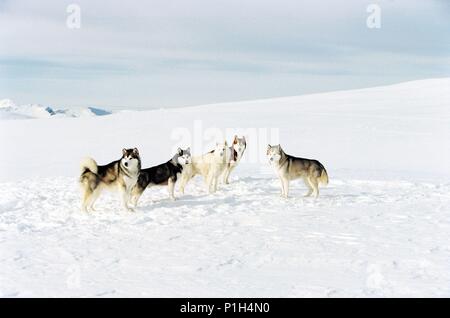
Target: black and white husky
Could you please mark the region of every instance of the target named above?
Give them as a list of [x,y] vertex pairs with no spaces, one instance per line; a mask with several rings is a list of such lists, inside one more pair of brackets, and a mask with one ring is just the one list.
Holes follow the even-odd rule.
[[141,170],[138,180],[132,191],[131,200],[131,204],[136,207],[139,199],[147,187],[154,186],[161,186],[166,185],[168,186],[169,196],[172,200],[175,200],[174,193],[174,189],[176,181],[181,175],[185,167],[191,164],[191,160],[190,147],[185,150],[178,148],[177,153],[167,162],[156,166]]
[[139,155],[138,148],[132,149],[123,149],[121,159],[112,162],[106,165],[100,166],[91,158],[86,158],[81,164],[81,173],[79,181],[82,188],[82,210],[87,212],[89,209],[93,211],[95,202],[103,189],[116,187],[120,191],[123,206],[127,211],[132,211],[128,204],[131,191],[138,179],[141,168],[141,160]]

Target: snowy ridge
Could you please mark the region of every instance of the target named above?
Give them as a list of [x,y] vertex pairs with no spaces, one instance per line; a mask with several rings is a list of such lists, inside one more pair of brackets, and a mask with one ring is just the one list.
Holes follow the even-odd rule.
[[69,109],[55,109],[51,107],[38,104],[16,105],[11,99],[0,100],[0,119],[31,119],[46,118],[69,117],[87,117],[109,115],[111,112],[92,107]]
[[[193,110],[213,107],[222,108],[231,107],[235,108],[244,107],[256,107],[267,106],[276,104],[279,107],[288,107],[299,106],[303,103],[314,103],[314,108],[327,108],[340,101],[345,101],[346,107],[342,107],[338,110],[343,110],[354,107],[353,103],[358,103],[365,104],[371,99],[375,99],[380,98],[385,99],[391,95],[394,95],[396,99],[411,98],[422,101],[428,100],[428,103],[435,104],[435,100],[438,96],[442,101],[441,105],[445,107],[450,100],[450,77],[447,78],[441,78],[411,81],[385,86],[349,90],[345,90],[296,96],[280,97],[255,100],[209,104],[183,108]],[[394,108],[408,108],[412,106],[404,103],[402,104],[396,104]],[[369,109],[361,107],[360,111],[371,113],[379,109]],[[392,104],[388,103],[386,104],[393,108]],[[444,109],[448,110],[448,106]]]

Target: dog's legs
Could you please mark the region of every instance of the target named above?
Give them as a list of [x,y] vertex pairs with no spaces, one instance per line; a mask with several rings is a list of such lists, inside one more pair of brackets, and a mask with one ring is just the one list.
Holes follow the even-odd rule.
[[182,174],[180,182],[179,191],[183,194],[184,194],[185,188],[186,185],[189,180],[190,179],[186,176],[183,176]]
[[284,185],[283,187],[284,189],[284,198],[288,198],[289,194],[289,179],[283,179],[282,181]]
[[84,212],[88,212],[87,205],[89,198],[92,193],[91,189],[87,188],[83,183],[83,194],[81,200],[81,210]]
[[84,190],[83,198],[82,203],[82,210],[86,212],[92,211],[96,211],[93,207],[95,202],[99,195],[101,191],[101,189],[92,184],[88,184]]
[[208,190],[209,194],[211,194],[215,192],[215,185],[214,187],[215,178],[214,176],[210,176],[208,183]]
[[99,188],[99,184],[96,182],[98,181],[96,176],[92,173],[87,173],[82,175],[81,180],[81,186],[83,191],[82,196],[82,205],[81,207],[84,212],[89,212],[89,211],[93,206],[93,204],[98,196],[98,193],[96,193]]
[[133,205],[135,208],[137,205],[137,203],[144,190],[142,190],[138,187],[137,183],[132,189],[129,198],[129,203]]
[[137,207],[137,204],[140,198],[144,191],[145,190],[141,190],[136,184],[135,188],[134,186],[129,197],[129,202],[135,207]]
[[213,177],[213,192],[215,193],[217,191],[218,183],[219,176],[217,175]]
[[205,177],[205,181],[208,193],[211,194],[212,192],[212,181],[213,177],[211,172],[208,172],[207,176]]
[[123,208],[128,211],[133,212],[133,209],[128,206],[128,203],[130,195],[130,190],[124,185],[120,185],[119,188],[119,190],[121,194]]
[[168,183],[168,187],[169,195],[170,199],[174,201],[175,199],[176,201],[174,194],[175,181],[171,178],[169,178]]
[[226,184],[229,184],[229,178],[231,174],[236,167],[236,165],[231,165],[228,170],[227,180],[225,181],[227,181]]
[[204,182],[208,193],[210,193],[210,180],[209,173],[207,176],[203,176]]
[[281,192],[280,196],[283,197],[284,197],[285,192],[284,185],[285,187],[283,179],[280,175],[279,178],[281,186]]
[[141,196],[141,194],[135,194],[131,197],[131,201],[130,199],[132,205],[135,207],[137,207],[138,202]]
[[84,191],[82,199],[82,205],[81,207],[82,211],[87,212],[88,212],[88,204],[90,200],[92,193],[91,189],[89,187],[88,189],[84,189]]
[[226,167],[223,173],[223,183],[225,184],[229,184],[229,178],[231,171],[231,167]]
[[308,178],[308,179],[310,183],[313,188],[313,193],[315,198],[317,198],[319,195],[318,181],[317,178],[310,178],[312,177]]
[[89,200],[89,206],[88,206],[91,211],[95,211],[94,206],[94,205],[100,194],[101,190],[100,188],[96,188],[92,193]]
[[226,182],[226,180],[227,168],[225,168],[220,176],[220,178],[221,182],[225,184]]
[[308,179],[309,178],[304,178],[303,180],[308,189],[308,192],[303,196],[305,197],[309,197],[313,192],[313,188]]

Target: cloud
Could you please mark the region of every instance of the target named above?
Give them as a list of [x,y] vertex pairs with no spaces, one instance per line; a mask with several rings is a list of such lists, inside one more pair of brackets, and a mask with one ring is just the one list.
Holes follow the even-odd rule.
[[[118,0],[76,1],[81,8],[81,29],[71,30],[66,27],[66,6],[74,1],[36,0],[0,1],[0,95],[29,102],[72,104],[124,105],[120,97],[111,96],[111,91],[120,92],[137,107],[154,105],[175,106],[200,102],[211,102],[297,94],[335,89],[375,85],[410,79],[449,75],[448,61],[450,46],[447,40],[450,30],[449,13],[442,1],[399,0],[365,1],[358,0],[338,1],[275,0],[219,1],[196,0],[146,1],[129,0],[126,6]],[[377,2],[382,8],[382,29],[373,30],[366,28],[367,4]],[[23,84],[33,88],[24,94]]]

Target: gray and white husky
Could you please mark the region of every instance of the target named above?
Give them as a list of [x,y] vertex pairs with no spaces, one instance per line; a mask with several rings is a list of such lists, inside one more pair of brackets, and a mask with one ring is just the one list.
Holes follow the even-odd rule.
[[162,164],[141,170],[138,180],[132,191],[131,200],[131,204],[136,207],[139,199],[145,190],[147,188],[153,186],[168,186],[169,195],[170,199],[175,200],[174,191],[175,184],[180,177],[185,173],[186,167],[191,164],[191,157],[190,148],[184,149],[178,148],[176,154],[168,161]]
[[100,166],[91,158],[84,159],[81,164],[81,173],[79,181],[82,188],[82,210],[86,211],[90,210],[94,211],[94,204],[103,189],[116,187],[120,191],[123,207],[129,211],[133,211],[128,205],[132,188],[136,185],[141,168],[141,160],[139,155],[138,148],[132,149],[123,149],[121,158],[106,165]]
[[235,135],[231,146],[230,147],[231,157],[230,155],[230,160],[227,164],[222,175],[222,179],[223,183],[228,184],[229,184],[229,177],[231,172],[236,168],[240,161],[246,149],[246,140],[244,135],[241,139],[236,135]]
[[268,144],[267,153],[270,163],[275,170],[281,182],[282,189],[281,196],[287,198],[289,194],[289,181],[292,180],[302,178],[309,190],[305,196],[310,196],[312,193],[317,198],[319,194],[319,189],[318,187],[319,183],[328,184],[328,175],[323,165],[319,161],[311,159],[300,158],[289,155],[284,152],[280,145],[272,146]]

